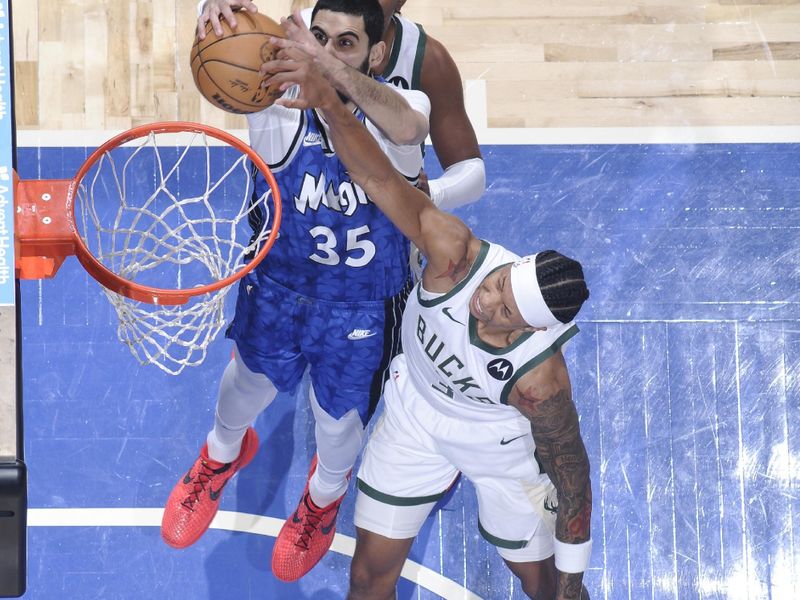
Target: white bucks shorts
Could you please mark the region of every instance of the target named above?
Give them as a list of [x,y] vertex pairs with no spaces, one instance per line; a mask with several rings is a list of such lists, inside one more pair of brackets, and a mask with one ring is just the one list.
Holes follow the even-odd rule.
[[479,505],[478,526],[483,537],[497,547],[502,557],[513,562],[543,561],[554,553],[554,531],[557,506],[556,490],[547,476],[539,470],[529,422],[521,416],[498,422],[484,422],[443,415],[422,397],[408,378],[404,355],[394,358],[384,392],[385,409],[368,442],[358,474],[358,494],[355,512],[356,526],[392,539],[408,539],[416,536],[435,503],[443,496],[460,471],[474,484]]

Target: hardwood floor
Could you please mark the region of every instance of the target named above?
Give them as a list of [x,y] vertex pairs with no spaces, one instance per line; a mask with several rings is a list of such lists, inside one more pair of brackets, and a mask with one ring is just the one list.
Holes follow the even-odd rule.
[[[800,126],[800,0],[752,0],[749,4],[728,0],[606,0],[598,3],[587,0],[409,0],[402,11],[448,47],[459,66],[464,80],[485,80],[487,121],[475,126],[550,128],[572,127],[723,126]],[[194,120],[229,128],[244,128],[243,118],[226,114],[206,103],[194,89],[188,62],[196,11],[194,0],[13,0],[16,101],[16,117],[19,129],[112,130],[157,120]],[[290,0],[259,0],[260,10],[274,17],[288,12]]]

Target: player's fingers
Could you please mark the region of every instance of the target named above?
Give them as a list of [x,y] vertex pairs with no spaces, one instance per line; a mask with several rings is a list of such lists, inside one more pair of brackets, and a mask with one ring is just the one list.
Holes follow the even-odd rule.
[[296,84],[301,77],[298,77],[298,72],[285,72],[267,74],[263,79],[261,83],[261,88],[272,87],[276,87],[282,91],[284,91],[293,85]]
[[251,12],[255,13],[259,12],[257,7],[251,0],[243,0],[242,5],[243,8]]
[[297,99],[290,99],[280,98],[275,101],[275,104],[289,108],[299,109],[303,110],[310,107],[309,103],[301,98]]
[[271,39],[270,43],[277,49],[276,58],[283,60],[304,60],[311,56],[307,50],[301,45],[288,39],[278,38],[269,38]]
[[269,42],[271,46],[281,49],[287,49],[292,47],[296,45],[292,40],[286,38],[274,37],[270,37]]
[[298,62],[290,60],[273,60],[262,64],[259,70],[259,75],[266,80],[267,78],[278,77],[280,82],[287,80],[290,77],[297,78],[299,73],[304,70]]
[[288,62],[280,59],[275,60],[271,60],[261,64],[259,68],[259,76],[264,77],[270,76],[280,71],[279,67],[277,66],[279,63]]
[[281,17],[280,22],[281,25],[288,34],[297,29],[297,26],[292,14],[287,17]]
[[223,30],[221,24],[220,25],[219,13],[215,12],[211,12],[209,15],[208,20],[211,23],[213,30],[217,36],[223,36]]
[[209,19],[207,14],[203,13],[198,19],[197,32],[197,36],[200,40],[204,40],[206,36],[206,25]]
[[[226,21],[229,25],[231,29],[236,29],[237,25],[236,19],[234,15],[234,11],[228,6],[223,6],[221,10],[223,16]],[[221,27],[218,35],[222,34]]]
[[310,32],[303,19],[300,11],[296,10],[291,14],[289,18],[296,27],[302,32]]
[[271,60],[266,61],[260,65],[259,72],[261,76],[287,71],[292,71],[297,70],[302,67],[302,64],[297,61],[289,59],[276,58]]

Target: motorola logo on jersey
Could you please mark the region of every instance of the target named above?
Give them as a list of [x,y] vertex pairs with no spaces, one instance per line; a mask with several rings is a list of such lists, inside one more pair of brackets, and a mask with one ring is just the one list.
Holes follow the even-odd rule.
[[391,77],[387,82],[393,85],[393,86],[401,88],[406,90],[410,89],[410,85],[403,77],[398,75],[398,76]]
[[512,377],[514,370],[513,365],[506,359],[501,358],[490,361],[487,366],[488,373],[494,378],[501,381],[506,381]]

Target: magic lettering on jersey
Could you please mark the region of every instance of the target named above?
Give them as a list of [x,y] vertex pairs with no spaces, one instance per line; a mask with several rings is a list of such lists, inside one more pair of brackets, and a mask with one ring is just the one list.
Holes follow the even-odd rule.
[[424,350],[424,354],[433,362],[437,370],[448,379],[448,384],[442,381],[432,384],[432,388],[450,398],[454,395],[453,389],[454,387],[468,398],[484,404],[498,404],[489,398],[481,388],[469,374],[465,372],[465,362],[448,349],[435,332],[429,331],[427,323],[419,314],[416,332],[417,338]]
[[327,183],[324,173],[316,174],[305,172],[299,194],[294,196],[294,203],[297,211],[305,215],[307,210],[318,211],[324,207],[347,216],[352,216],[355,212],[359,205],[368,205],[370,201],[363,189],[352,181],[341,181],[336,189],[332,183]]

